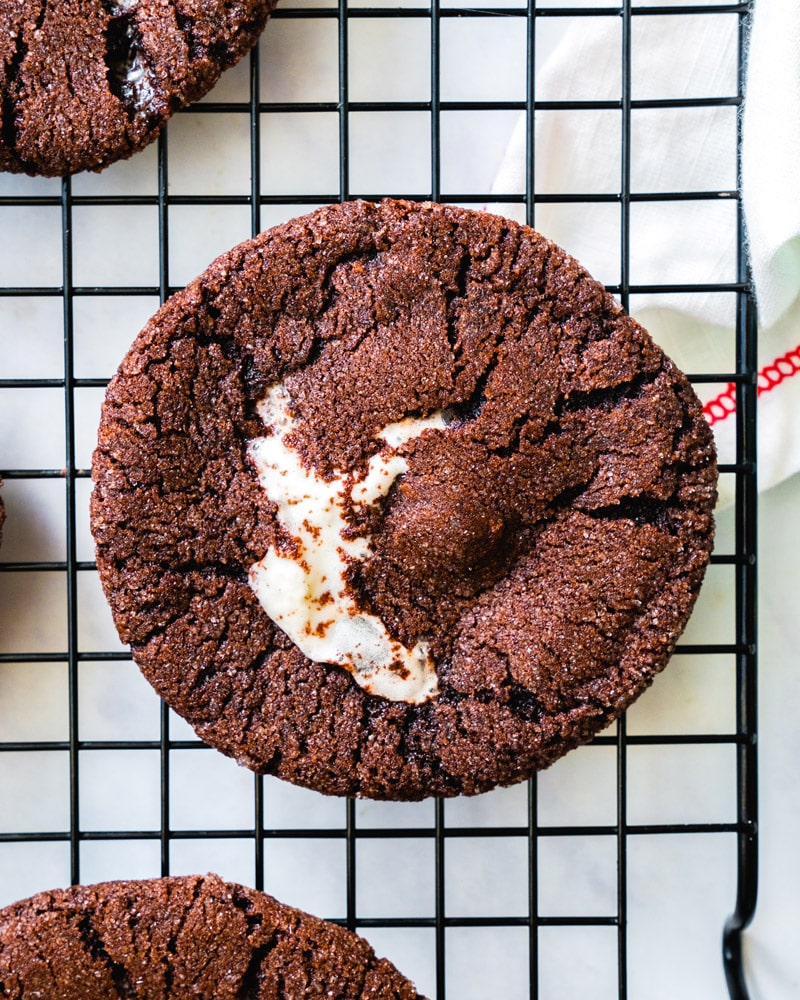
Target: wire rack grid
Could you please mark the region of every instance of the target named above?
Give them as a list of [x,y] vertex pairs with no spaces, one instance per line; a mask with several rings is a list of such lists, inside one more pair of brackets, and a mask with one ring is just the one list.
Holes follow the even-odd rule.
[[[280,7],[255,51],[204,100],[176,116],[155,147],[99,175],[52,181],[0,177],[0,469],[8,512],[0,579],[0,903],[59,884],[210,869],[359,930],[433,998],[674,997],[746,996],[739,935],[754,912],[756,885],[755,637],[755,315],[744,253],[737,142],[749,4],[514,3],[490,8],[339,3]],[[143,321],[168,295],[236,241],[319,204],[383,194],[501,209],[531,224],[574,210],[611,219],[613,274],[598,274],[627,307],[647,307],[648,297],[709,293],[728,304],[731,328],[717,332],[721,362],[713,371],[689,372],[699,390],[736,385],[735,436],[720,464],[734,503],[719,515],[718,543],[698,610],[666,674],[617,725],[528,784],[469,800],[389,805],[329,799],[247,773],[207,748],[147,689],[115,635],[99,588],[88,531],[89,464],[99,401],[112,371]],[[699,109],[731,114],[730,182],[703,190],[641,190],[636,183],[637,125],[644,115]],[[728,211],[735,257],[728,282],[637,280],[637,214],[644,206],[674,213],[701,202]],[[734,74],[731,92],[637,95],[637,52],[648,29],[680,19],[689,41],[699,18],[732,32]],[[543,119],[575,115],[606,115],[613,142],[614,186],[561,190],[542,184],[543,165],[556,155],[538,130]],[[613,31],[619,81],[610,97],[590,79],[565,94],[542,93],[540,68],[567,32],[590,25]],[[495,190],[491,184],[512,131],[524,119],[524,190]],[[718,941],[725,918],[724,973]]]

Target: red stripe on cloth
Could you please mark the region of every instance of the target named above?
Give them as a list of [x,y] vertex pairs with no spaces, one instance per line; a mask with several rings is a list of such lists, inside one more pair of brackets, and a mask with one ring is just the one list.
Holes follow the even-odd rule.
[[725,390],[712,400],[705,404],[703,411],[704,415],[711,426],[725,418],[735,411],[736,407],[736,402],[735,393],[736,387],[734,383],[728,383]]
[[766,366],[759,372],[758,381],[758,395],[770,391],[786,379],[800,372],[800,344],[792,350],[773,361],[771,365]]
[[[757,393],[759,397],[764,393],[771,391],[784,381],[800,372],[800,345],[766,365],[758,374],[757,383]],[[736,388],[734,383],[728,383],[725,390],[703,407],[703,413],[711,426],[726,418],[736,410]]]

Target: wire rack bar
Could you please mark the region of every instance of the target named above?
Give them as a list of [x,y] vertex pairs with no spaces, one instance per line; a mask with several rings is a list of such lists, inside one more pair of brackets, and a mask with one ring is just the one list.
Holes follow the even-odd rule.
[[[170,840],[205,839],[253,839],[256,833],[267,840],[346,840],[348,850],[353,851],[355,840],[415,840],[422,839],[445,840],[444,827],[438,834],[435,827],[401,828],[376,828],[356,829],[354,822],[349,828],[271,828],[257,827],[222,829],[170,829]],[[682,835],[693,836],[700,834],[747,834],[750,830],[749,824],[721,823],[629,824],[626,828],[626,836]],[[528,827],[447,827],[446,840],[470,839],[477,837],[489,837],[501,839],[518,839],[528,836]],[[543,825],[536,828],[536,836],[544,838],[585,837],[618,837],[617,825],[552,827]],[[122,840],[160,840],[160,830],[116,831],[93,831],[81,832],[77,838],[80,842]],[[0,834],[0,842],[26,842],[71,841],[72,831],[51,831],[39,833]],[[355,921],[355,902],[351,914]],[[534,925],[537,918],[535,913],[531,921]]]
[[[739,298],[737,330],[737,371],[749,376],[736,384],[736,459],[743,469],[736,481],[736,550],[744,556],[736,572],[736,600],[737,634],[742,640],[736,655],[737,699],[737,733],[742,738],[737,746],[737,814],[738,820],[737,883],[735,907],[724,926],[722,940],[723,962],[728,990],[733,1000],[747,1000],[750,996],[744,973],[741,936],[754,916],[758,890],[757,787],[757,692],[756,681],[757,659],[757,555],[756,407],[757,399],[757,313],[752,289]],[[749,9],[740,13],[738,39],[738,95],[743,95],[745,83],[745,61]],[[737,210],[739,234],[737,254],[739,280],[746,284],[751,280],[746,253],[744,214],[740,203]],[[737,179],[741,189],[742,165],[740,145],[737,154]],[[741,137],[742,108],[738,113],[738,132]]]
[[[719,4],[660,6],[648,6],[634,5],[586,7],[536,7],[536,17],[561,19],[574,18],[620,17],[626,9],[638,16],[678,16],[713,14],[747,14],[750,9],[750,2],[735,4]],[[523,5],[515,7],[448,7],[441,9],[441,18],[462,18],[466,17],[489,18],[521,18],[526,16],[527,8]],[[425,18],[430,17],[431,7],[374,8],[366,7],[349,7],[347,15],[351,20],[376,18],[381,19]],[[322,18],[338,18],[337,7],[319,7],[297,8],[285,6],[276,10],[272,15],[273,19]]]

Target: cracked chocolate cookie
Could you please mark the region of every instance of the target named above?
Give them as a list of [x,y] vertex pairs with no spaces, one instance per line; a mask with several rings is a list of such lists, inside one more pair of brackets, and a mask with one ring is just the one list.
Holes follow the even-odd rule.
[[38,996],[63,1000],[163,1000],[188,996],[218,1000],[301,997],[310,1000],[423,1000],[412,986],[386,959],[378,959],[367,942],[352,932],[277,902],[266,894],[207,875],[108,883],[44,892],[0,910],[0,993],[9,1000]]
[[215,84],[223,70],[231,66],[254,45],[276,0],[58,0],[0,0],[0,170],[57,177],[83,170],[99,170],[117,160],[128,157],[153,141],[174,111],[200,98]]
[[328,207],[269,231],[227,253],[160,310],[139,335],[107,390],[93,467],[92,525],[100,574],[119,631],[149,681],[207,742],[252,768],[330,793],[404,799],[471,793],[522,780],[611,723],[665,665],[695,601],[712,545],[716,468],[711,434],[689,383],[644,331],[574,259],[532,230],[498,217],[441,205],[386,201]]

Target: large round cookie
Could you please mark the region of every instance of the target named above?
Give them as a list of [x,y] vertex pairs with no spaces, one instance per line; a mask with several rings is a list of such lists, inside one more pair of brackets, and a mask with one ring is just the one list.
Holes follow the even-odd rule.
[[0,994],[8,1000],[42,997],[51,1000],[163,1000],[190,996],[202,1000],[255,1000],[278,997],[312,1000],[421,1000],[413,986],[385,959],[378,959],[366,941],[347,930],[281,904],[265,894],[208,875],[98,884],[44,892],[0,910]]
[[[100,574],[119,632],[150,682],[205,740],[247,766],[331,793],[397,798],[474,793],[521,780],[608,725],[663,668],[692,608],[711,549],[716,472],[711,434],[689,383],[645,333],[574,260],[534,231],[498,217],[445,206],[389,202],[326,207],[233,249],[164,306],[138,337],[107,391],[95,457],[92,517]],[[389,659],[341,653],[362,625],[386,630]],[[315,497],[324,517],[307,510],[306,495]]]
[[254,45],[276,0],[58,0],[0,0],[0,170],[57,176],[85,169],[98,170],[119,159],[129,156],[153,140],[174,111],[206,94],[222,73]]

